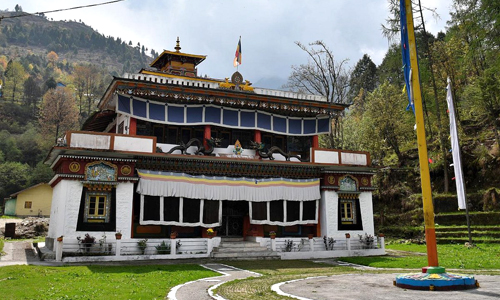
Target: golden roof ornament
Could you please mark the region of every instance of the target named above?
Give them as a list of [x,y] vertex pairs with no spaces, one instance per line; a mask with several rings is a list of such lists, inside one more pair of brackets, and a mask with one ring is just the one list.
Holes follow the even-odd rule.
[[174,49],[177,51],[175,52],[180,52],[181,49],[180,44],[179,37],[177,37],[176,45]]

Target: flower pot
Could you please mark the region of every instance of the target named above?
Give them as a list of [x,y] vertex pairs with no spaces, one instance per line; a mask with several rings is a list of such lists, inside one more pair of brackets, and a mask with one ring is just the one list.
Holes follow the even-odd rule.
[[177,235],[170,235],[170,239],[176,239]]
[[271,240],[272,239],[275,239],[276,237],[276,235],[270,235]]
[[63,237],[61,236],[57,238],[57,240],[58,242],[62,242],[63,241]]
[[345,234],[346,238],[350,238],[350,234],[348,233]]
[[314,235],[315,234],[308,234],[308,238],[311,239],[313,239]]
[[117,240],[121,240],[122,236],[122,234],[115,234],[116,241]]

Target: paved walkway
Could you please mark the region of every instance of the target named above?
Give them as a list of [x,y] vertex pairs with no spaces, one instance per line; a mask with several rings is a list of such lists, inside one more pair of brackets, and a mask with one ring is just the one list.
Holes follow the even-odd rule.
[[168,300],[200,300],[225,299],[217,295],[213,295],[212,290],[218,286],[226,282],[238,279],[241,279],[253,276],[259,276],[259,274],[222,264],[212,263],[201,265],[206,268],[223,274],[222,276],[206,278],[180,285],[173,288],[168,295]]
[[39,261],[38,257],[36,257],[35,253],[32,247],[32,242],[28,241],[20,241],[18,242],[5,242],[3,251],[5,252],[5,256],[0,256],[0,266],[13,265],[22,265],[31,264]]
[[479,275],[474,277],[479,281],[481,288],[462,291],[427,291],[407,290],[393,286],[393,281],[397,273],[393,274],[351,274],[312,278],[274,285],[272,289],[280,294],[303,300],[333,300],[337,299],[348,300],[353,300],[368,299],[372,300],[407,299],[424,299],[435,298],[441,300],[456,300],[460,299],[487,300],[500,299],[500,276]]

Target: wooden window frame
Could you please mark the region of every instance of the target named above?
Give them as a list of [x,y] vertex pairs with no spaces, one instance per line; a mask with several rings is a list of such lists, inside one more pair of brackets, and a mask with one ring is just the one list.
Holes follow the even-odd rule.
[[24,206],[25,209],[32,209],[32,201],[25,201]]
[[[86,194],[85,199],[84,218],[84,222],[89,223],[109,223],[110,213],[111,194],[108,192],[104,192],[88,191]],[[103,199],[103,212],[99,214],[99,207],[100,199]],[[96,199],[95,200],[95,207],[93,208],[91,206],[92,198]],[[94,213],[91,213],[91,209],[94,209]]]

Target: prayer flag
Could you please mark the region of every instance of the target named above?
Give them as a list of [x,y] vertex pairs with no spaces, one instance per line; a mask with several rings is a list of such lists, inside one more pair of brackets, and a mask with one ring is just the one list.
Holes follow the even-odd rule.
[[409,99],[409,103],[406,109],[409,111],[410,107],[415,114],[412,84],[411,85],[412,77],[412,72],[410,62],[410,54],[408,34],[407,26],[406,21],[407,21],[405,4],[404,1],[400,1],[400,14],[401,36],[401,46],[402,54],[403,68],[406,90]]
[[233,63],[234,67],[238,67],[236,66],[241,65],[242,60],[241,37],[240,37],[235,54],[235,57]]
[[452,150],[453,163],[455,174],[455,178],[457,193],[458,203],[459,209],[466,209],[465,196],[465,187],[463,179],[463,174],[461,164],[460,151],[460,147],[458,138],[458,134],[455,116],[455,111],[452,97],[451,88],[451,82],[448,77],[447,96],[447,101],[449,113],[450,123],[450,130]]

